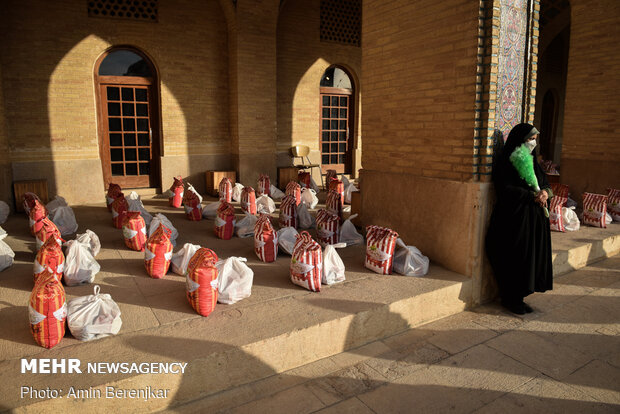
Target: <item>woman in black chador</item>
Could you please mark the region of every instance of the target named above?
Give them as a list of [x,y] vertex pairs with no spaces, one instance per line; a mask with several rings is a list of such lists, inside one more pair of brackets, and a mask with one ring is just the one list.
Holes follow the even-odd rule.
[[523,302],[523,298],[534,292],[542,292],[552,289],[553,276],[552,269],[550,225],[546,208],[548,199],[553,196],[544,172],[533,155],[534,172],[538,182],[538,191],[522,177],[523,173],[518,171],[510,157],[518,148],[520,154],[527,156],[533,152],[539,132],[531,124],[521,123],[512,129],[503,148],[494,161],[492,177],[496,192],[497,201],[492,214],[486,238],[486,251],[494,273],[499,289],[502,305],[514,313],[521,314],[532,312],[532,308]]

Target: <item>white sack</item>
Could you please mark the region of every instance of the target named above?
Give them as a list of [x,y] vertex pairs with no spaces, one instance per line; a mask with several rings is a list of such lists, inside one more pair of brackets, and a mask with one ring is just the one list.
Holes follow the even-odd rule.
[[257,216],[246,213],[243,218],[239,220],[235,223],[235,233],[238,237],[243,238],[251,237],[254,235],[254,231],[255,225],[258,219]]
[[75,233],[78,229],[78,225],[75,216],[71,207],[67,206],[60,206],[55,208],[53,212],[50,211],[49,217],[54,224],[55,224],[62,235],[66,235]]
[[67,248],[64,266],[64,279],[67,286],[74,286],[87,283],[93,283],[95,276],[100,270],[100,266],[91,253],[91,249],[89,244],[80,242],[76,240],[71,240],[64,243],[64,246]]
[[221,201],[217,201],[206,205],[202,210],[202,214],[203,218],[208,219],[214,219],[217,215],[217,210],[219,207],[221,203]]
[[170,240],[174,247],[176,244],[176,240],[179,234],[177,230],[167,218],[164,214],[158,213],[154,217],[150,225],[148,234],[149,238],[159,226],[161,224],[162,224],[171,231]]
[[340,227],[338,240],[342,243],[346,243],[347,246],[351,245],[360,244],[364,243],[364,237],[359,233],[354,225],[351,220],[358,216],[356,214],[352,215],[346,220],[343,223]]
[[100,251],[101,245],[100,241],[97,235],[91,230],[87,229],[84,234],[77,234],[76,241],[86,244],[89,246],[92,257],[96,257]]
[[351,195],[353,192],[357,192],[360,190],[352,183],[345,186],[344,195],[344,202],[350,204],[351,202]]
[[127,211],[135,211],[140,212],[140,214],[144,220],[147,227],[149,226],[153,218],[153,217],[145,208],[141,200],[139,195],[133,190],[126,199],[129,207]]
[[611,215],[608,213],[606,213],[606,223],[607,225],[611,224],[613,220]]
[[423,276],[428,272],[429,264],[429,259],[420,252],[420,250],[413,246],[406,246],[402,240],[398,237],[397,242],[397,247],[394,253],[393,266],[394,271],[397,273],[408,276]]
[[99,294],[100,287],[95,284],[94,291],[94,295],[84,296],[72,299],[67,303],[67,320],[68,326],[73,336],[78,340],[85,341],[116,334],[120,331],[122,323],[120,310],[109,294]]
[[345,243],[339,243],[335,245],[326,245],[323,251],[323,270],[321,283],[329,285],[345,281],[345,265],[335,249],[338,248],[346,247]]
[[283,251],[292,256],[293,251],[296,240],[296,236],[300,233],[293,227],[285,227],[277,231],[277,236],[278,244],[282,249]]
[[300,203],[297,207],[297,223],[299,228],[303,229],[307,229],[316,227],[316,219],[312,216],[308,210],[308,206],[304,203]]
[[7,219],[10,213],[10,209],[9,205],[5,202],[4,201],[0,201],[0,224],[3,224]]
[[57,195],[54,199],[47,204],[46,207],[50,215],[59,207],[68,207],[68,203],[66,201],[63,197]]
[[265,194],[264,194],[259,197],[256,200],[257,213],[261,213],[270,214],[274,212],[276,208],[275,206],[275,202],[270,197]]
[[6,269],[12,265],[15,254],[9,245],[2,240],[7,237],[7,233],[0,226],[0,272]]
[[341,177],[340,179],[342,182],[345,189],[349,186],[350,182],[343,173],[342,175],[341,173]]
[[241,193],[244,187],[243,184],[239,183],[235,183],[234,187],[232,189],[232,200],[236,202],[240,202],[241,200]]
[[280,200],[285,197],[285,193],[283,192],[272,184],[270,186],[270,195],[273,199],[278,200]]
[[190,183],[187,183],[187,187],[188,187],[187,191],[190,191],[195,193],[199,200],[199,204],[201,204],[203,200],[203,198],[194,188]]
[[189,243],[185,243],[181,249],[174,253],[171,259],[171,270],[175,273],[179,275],[184,276],[187,270],[189,262],[193,256],[202,246]]
[[310,209],[314,209],[318,203],[318,198],[316,195],[316,191],[312,189],[304,188],[302,188],[301,193],[301,202],[305,203]]
[[566,208],[568,207],[562,207],[562,218],[564,226],[566,231],[578,231],[580,227],[580,222],[578,217],[574,209],[575,207]]
[[171,190],[169,189],[162,193],[162,197],[165,198],[169,198],[167,199],[174,197],[174,192]]
[[231,304],[250,296],[253,280],[253,272],[245,263],[248,259],[240,257],[230,257],[227,259],[218,261],[215,265],[218,270],[218,303]]

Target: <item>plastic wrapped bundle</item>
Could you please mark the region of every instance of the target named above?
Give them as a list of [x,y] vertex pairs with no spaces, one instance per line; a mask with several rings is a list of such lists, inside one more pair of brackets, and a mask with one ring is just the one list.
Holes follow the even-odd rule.
[[124,218],[127,213],[129,206],[127,201],[122,192],[117,197],[113,202],[111,206],[112,211],[113,225],[116,228],[121,229]]
[[145,267],[150,277],[158,279],[164,277],[169,268],[172,255],[173,246],[169,239],[171,231],[163,225],[161,223],[151,236],[147,240],[145,248]]
[[284,198],[281,203],[280,206],[279,223],[280,227],[297,227],[297,209],[295,197],[289,195]]
[[255,253],[260,260],[267,263],[275,261],[277,257],[278,247],[278,243],[277,234],[273,227],[269,216],[265,214],[261,214],[255,225],[254,236],[254,241]]
[[169,196],[169,205],[172,207],[177,208],[181,207],[184,194],[184,188],[183,181],[181,176],[173,177],[174,181],[172,185],[169,190],[170,191]]
[[309,290],[318,292],[321,288],[322,270],[323,267],[321,246],[315,241],[312,238],[308,232],[302,231],[297,237],[290,265],[290,273],[291,281],[295,284],[303,287]]
[[387,275],[392,273],[394,251],[398,234],[391,229],[378,226],[372,225],[367,227],[367,241],[365,267],[377,273]]
[[299,205],[301,202],[301,188],[300,186],[297,182],[291,181],[287,184],[286,188],[285,193],[287,196],[291,196],[295,197],[296,205]]
[[322,245],[336,244],[339,243],[339,226],[340,222],[339,217],[326,210],[322,209],[318,211],[316,220],[317,228],[317,238]]
[[218,189],[220,201],[224,201],[228,203],[232,202],[232,192],[233,188],[232,183],[229,178],[225,177],[220,181]]
[[67,308],[65,291],[60,281],[56,279],[55,275],[45,271],[38,280],[31,294],[29,302],[29,316],[31,332],[37,344],[48,349],[52,348],[58,344],[64,336],[65,332],[65,324],[67,313]]
[[34,263],[33,270],[33,277],[35,284],[40,276],[46,272],[55,276],[59,280],[61,280],[64,271],[65,259],[61,246],[55,239],[50,237],[42,246],[37,253]]
[[222,201],[217,211],[217,216],[215,220],[214,232],[217,237],[224,240],[228,240],[231,239],[234,233],[235,223],[235,214],[234,207],[230,204],[226,202]]
[[146,225],[144,220],[141,216],[140,212],[131,211],[126,214],[122,227],[123,233],[123,237],[125,244],[129,249],[137,251],[144,251],[144,247],[146,243],[147,236],[146,235]]
[[122,191],[120,186],[118,184],[110,183],[109,184],[106,196],[106,205],[108,209],[108,211],[111,211],[111,206],[113,202],[118,196]]
[[270,196],[270,189],[271,185],[269,176],[265,174],[260,174],[257,186],[256,193],[258,196],[265,195]]
[[218,271],[215,265],[218,260],[218,256],[212,250],[203,247],[198,250],[189,261],[186,278],[186,295],[190,304],[195,311],[202,316],[208,316],[214,310],[218,297]]
[[68,302],[67,309],[67,324],[72,335],[77,339],[81,341],[87,341],[117,334],[120,330],[122,325],[121,312],[118,306],[114,301],[109,294],[100,294],[100,287],[95,285],[93,295],[84,296],[72,299]]

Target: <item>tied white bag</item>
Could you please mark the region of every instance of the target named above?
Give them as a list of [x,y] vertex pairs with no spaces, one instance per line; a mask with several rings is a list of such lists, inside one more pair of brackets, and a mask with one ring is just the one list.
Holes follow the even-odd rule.
[[354,192],[358,192],[359,190],[352,182],[344,187],[345,188],[344,193],[344,202],[350,204],[351,202],[351,194]]
[[78,234],[76,237],[76,241],[88,245],[90,249],[90,252],[93,257],[96,257],[100,251],[101,245],[100,241],[97,235],[91,230],[87,229],[84,234]]
[[64,243],[64,246],[67,247],[65,263],[64,264],[64,279],[67,286],[74,286],[87,283],[93,283],[95,276],[100,270],[100,266],[91,253],[91,249],[89,244],[80,242],[76,240],[71,240]]
[[236,202],[240,202],[241,200],[241,193],[244,187],[243,184],[239,183],[235,183],[235,184],[232,190],[232,200]]
[[285,227],[277,231],[277,236],[278,244],[287,254],[292,255],[298,232],[295,228],[291,227]]
[[0,226],[0,272],[12,266],[15,254],[9,245],[2,240],[7,237],[7,233]]
[[164,214],[158,213],[154,217],[150,224],[149,229],[148,236],[149,234],[149,238],[159,226],[161,224],[162,224],[171,231],[170,242],[176,247],[176,240],[179,234],[177,230],[167,218]]
[[7,219],[10,213],[10,209],[9,205],[5,202],[4,201],[0,201],[0,224],[3,224]]
[[189,262],[193,256],[202,246],[189,243],[185,243],[181,249],[175,253],[173,255],[171,259],[171,268],[173,272],[179,275],[184,276],[187,270]]
[[278,200],[279,200],[285,197],[285,193],[284,193],[279,189],[272,184],[270,186],[270,194],[273,199]]
[[364,238],[356,229],[354,225],[351,220],[358,216],[355,214],[349,217],[341,226],[338,240],[342,243],[346,243],[347,246],[358,244],[362,244],[364,242]]
[[199,200],[199,205],[202,203],[203,199],[203,198],[188,181],[187,185],[188,189],[187,191],[191,191],[191,192],[195,193]]
[[258,219],[257,216],[246,213],[245,214],[244,218],[236,222],[235,227],[235,232],[239,238],[244,238],[251,237],[254,235],[254,231],[255,225]]
[[78,225],[75,216],[71,207],[67,206],[60,206],[55,208],[53,212],[50,212],[49,216],[52,221],[57,227],[61,234],[62,235],[72,234],[76,232],[78,228]]
[[221,201],[217,201],[219,202],[214,202],[206,205],[202,210],[202,214],[203,218],[208,219],[215,219],[217,215],[217,210],[219,207],[221,203]]
[[323,270],[321,283],[329,285],[342,282],[345,280],[345,265],[335,249],[346,247],[346,243],[339,243],[334,245],[326,245],[323,251]]
[[122,323],[120,310],[109,294],[100,294],[100,287],[95,284],[94,291],[94,295],[91,295],[75,298],[69,301],[67,305],[67,320],[68,326],[73,336],[77,339],[83,341],[87,341],[103,337],[117,334],[120,330]]
[[219,260],[215,265],[218,270],[218,303],[231,304],[250,296],[253,280],[253,272],[245,263],[248,259],[241,257],[230,257],[225,260]]
[[47,209],[50,214],[54,212],[57,208],[62,207],[67,207],[68,205],[66,201],[63,197],[59,196],[56,196],[54,200],[50,201],[46,206]]
[[575,211],[574,212],[575,207],[562,207],[562,218],[564,225],[566,231],[578,231],[580,227],[580,222],[578,217]]
[[135,211],[140,212],[140,214],[144,220],[147,227],[149,226],[153,218],[153,217],[145,208],[143,204],[139,195],[133,190],[126,198],[128,205],[128,211]]
[[307,229],[316,227],[316,219],[312,216],[308,210],[308,206],[304,203],[300,203],[297,207],[298,227],[302,229]]
[[423,276],[428,272],[429,264],[429,259],[420,252],[420,250],[413,246],[407,246],[399,237],[397,240],[397,247],[394,253],[393,266],[393,270],[397,273],[408,276]]
[[316,191],[312,189],[304,188],[301,191],[301,202],[306,204],[310,209],[314,209],[318,203],[318,198],[316,195]]
[[271,214],[276,210],[275,203],[270,197],[265,194],[264,194],[259,197],[256,200],[257,213]]

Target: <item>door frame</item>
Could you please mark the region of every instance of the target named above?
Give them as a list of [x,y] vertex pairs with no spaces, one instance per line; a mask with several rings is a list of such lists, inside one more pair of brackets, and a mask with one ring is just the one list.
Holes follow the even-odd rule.
[[355,121],[356,117],[355,108],[355,88],[353,78],[350,72],[339,66],[335,66],[343,70],[348,75],[352,85],[352,90],[333,87],[327,87],[321,86],[319,89],[319,150],[321,158],[321,169],[322,173],[326,173],[328,169],[331,169],[328,163],[325,167],[322,161],[322,135],[323,129],[322,122],[323,118],[322,113],[323,106],[322,99],[324,94],[339,95],[346,95],[349,97],[347,126],[348,127],[347,148],[345,154],[344,171],[341,172],[345,174],[350,174],[353,168],[353,160],[355,152]]

